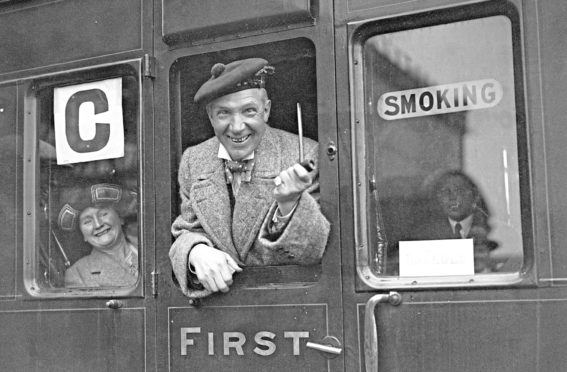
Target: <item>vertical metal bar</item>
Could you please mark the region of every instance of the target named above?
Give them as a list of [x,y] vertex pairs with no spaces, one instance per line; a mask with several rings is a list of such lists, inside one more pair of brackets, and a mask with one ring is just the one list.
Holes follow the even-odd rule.
[[51,232],[54,239],[58,248],[64,259],[64,264],[66,267],[70,267],[70,261],[67,256],[65,251],[62,246],[58,238],[53,230]]
[[303,138],[302,115],[300,103],[297,103],[297,113],[298,131],[299,151],[299,163],[303,162],[304,158],[303,139]]
[[159,273],[154,270],[154,271],[151,272],[151,286],[153,298],[158,296],[158,279]]

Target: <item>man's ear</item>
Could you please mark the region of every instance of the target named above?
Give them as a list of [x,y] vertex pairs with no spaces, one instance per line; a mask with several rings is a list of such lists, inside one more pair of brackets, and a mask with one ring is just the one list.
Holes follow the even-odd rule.
[[206,108],[207,115],[211,123],[213,122],[212,117],[212,106],[209,102],[209,104],[207,104],[205,108]]
[[481,199],[479,194],[476,194],[474,198],[473,205],[474,209],[475,208],[479,205]]
[[265,102],[264,106],[264,110],[263,115],[264,122],[267,122],[269,118],[271,107],[271,100],[267,99]]

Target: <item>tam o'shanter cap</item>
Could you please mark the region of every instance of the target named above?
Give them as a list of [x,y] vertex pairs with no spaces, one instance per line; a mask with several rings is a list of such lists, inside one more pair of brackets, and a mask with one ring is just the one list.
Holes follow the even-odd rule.
[[221,63],[217,63],[212,67],[210,79],[201,86],[195,95],[194,99],[195,103],[207,103],[222,96],[239,91],[254,88],[265,88],[266,75],[271,75],[274,71],[274,67],[268,65],[268,61],[260,58],[249,58],[251,59],[238,60],[225,65]]

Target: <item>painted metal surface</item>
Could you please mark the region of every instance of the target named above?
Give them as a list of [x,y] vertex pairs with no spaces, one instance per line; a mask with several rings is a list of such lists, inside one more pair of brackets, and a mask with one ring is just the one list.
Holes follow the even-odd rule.
[[143,308],[134,308],[122,309],[120,313],[104,309],[68,308],[54,310],[0,311],[3,338],[0,356],[3,362],[2,370],[11,371],[31,371],[40,370],[53,371],[60,370],[107,371],[111,370],[134,371],[146,370],[145,318],[147,314]]
[[535,10],[539,14],[537,26],[538,32],[537,39],[540,46],[540,64],[534,67],[534,75],[540,75],[542,113],[538,119],[545,128],[545,150],[548,155],[546,159],[549,193],[550,217],[550,243],[553,248],[549,253],[551,262],[551,278],[564,280],[567,276],[567,252],[565,248],[567,229],[565,228],[567,221],[567,215],[563,207],[567,202],[565,193],[561,191],[565,182],[564,175],[564,159],[567,154],[564,144],[567,137],[567,133],[561,124],[564,120],[564,113],[561,108],[565,101],[565,88],[567,84],[567,78],[563,62],[567,54],[567,42],[562,38],[557,36],[567,31],[567,24],[553,20],[560,14],[565,15],[565,5],[557,2],[550,2],[538,1]]
[[3,36],[0,40],[0,47],[4,56],[0,61],[0,74],[44,67],[71,61],[93,59],[104,56],[142,49],[142,27],[143,21],[142,0],[128,0],[124,1],[104,1],[100,2],[74,1],[28,2],[17,8],[0,8],[0,32]]
[[317,16],[313,11],[313,6],[309,0],[262,1],[261,3],[249,0],[240,0],[227,2],[220,0],[211,0],[205,4],[199,1],[184,1],[175,0],[163,2],[163,38],[166,43],[172,45],[182,42],[200,43],[220,38],[233,38],[239,35],[245,35],[266,33],[284,27],[293,27],[313,23]]
[[17,220],[18,198],[15,198],[18,182],[18,157],[19,153],[17,149],[19,139],[21,145],[21,136],[18,136],[18,128],[14,125],[17,121],[17,85],[7,85],[0,87],[0,139],[2,151],[0,153],[0,167],[4,176],[0,181],[0,213],[4,222],[0,230],[0,241],[4,242],[0,253],[0,300],[6,298],[13,298],[16,293],[16,273],[15,266],[17,254]]

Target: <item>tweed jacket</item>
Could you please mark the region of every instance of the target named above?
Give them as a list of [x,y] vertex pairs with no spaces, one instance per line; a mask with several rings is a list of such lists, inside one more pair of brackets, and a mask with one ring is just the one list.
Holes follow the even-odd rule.
[[181,202],[181,212],[172,225],[172,234],[176,238],[169,252],[173,270],[182,292],[189,297],[201,297],[208,294],[192,290],[188,270],[188,255],[196,244],[203,243],[227,253],[240,265],[252,266],[296,264],[307,265],[319,262],[324,252],[330,227],[328,222],[321,212],[318,202],[319,194],[318,171],[318,146],[316,142],[308,139],[304,140],[305,158],[314,160],[316,164],[313,183],[300,197],[298,205],[284,230],[275,238],[268,233],[268,228],[277,206],[273,193],[273,180],[280,172],[297,163],[299,156],[297,136],[268,126],[258,147],[255,151],[255,163],[249,184],[243,181],[235,198],[234,209],[231,214],[231,209],[223,162],[218,156],[219,140],[214,137],[185,151],[180,163],[179,178]]

